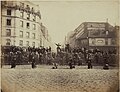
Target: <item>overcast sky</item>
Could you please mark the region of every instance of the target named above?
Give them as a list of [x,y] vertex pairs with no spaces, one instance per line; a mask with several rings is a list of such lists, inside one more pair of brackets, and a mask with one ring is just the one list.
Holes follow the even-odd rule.
[[88,0],[88,2],[86,1],[75,1],[70,2],[60,1],[54,1],[50,2],[44,1],[39,1],[34,2],[34,3],[39,5],[41,13],[42,18],[42,22],[47,28],[51,37],[53,42],[60,43],[64,42],[65,36],[68,32],[72,31],[76,28],[83,22],[94,22],[92,21],[99,22],[106,22],[106,21],[108,17],[108,22],[114,26],[116,24],[117,26],[118,22],[118,2],[115,0],[106,0],[106,3],[105,0],[99,0],[99,2],[97,2],[98,0],[95,1],[91,0],[93,1]]

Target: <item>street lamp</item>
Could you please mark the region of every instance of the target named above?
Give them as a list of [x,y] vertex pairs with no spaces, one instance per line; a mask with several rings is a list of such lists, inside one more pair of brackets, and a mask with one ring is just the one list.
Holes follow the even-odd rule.
[[89,37],[87,35],[87,40],[88,44],[87,48],[89,51]]

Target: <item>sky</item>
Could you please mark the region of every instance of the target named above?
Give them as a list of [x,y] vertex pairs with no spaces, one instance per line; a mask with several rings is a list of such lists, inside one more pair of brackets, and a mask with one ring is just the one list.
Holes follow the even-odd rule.
[[43,24],[44,25],[45,25],[48,30],[49,33],[51,37],[53,42],[56,43],[63,43],[65,39],[65,37],[70,31],[74,31],[82,22],[106,22],[107,18],[109,23],[114,26],[114,25],[118,25],[118,15],[119,11],[118,4],[117,0],[105,0],[107,1],[99,0],[100,1],[96,0],[89,1],[91,0],[86,1],[86,0],[84,1],[34,1],[35,4],[39,5],[42,19],[41,20]]

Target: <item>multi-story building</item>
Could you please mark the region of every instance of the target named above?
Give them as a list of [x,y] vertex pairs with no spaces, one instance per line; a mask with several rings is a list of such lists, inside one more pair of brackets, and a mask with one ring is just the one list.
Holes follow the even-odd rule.
[[52,46],[53,44],[51,42],[51,38],[46,27],[42,24],[41,27],[41,29],[43,36],[42,42],[43,41],[42,43],[44,47]]
[[83,23],[76,28],[72,34],[67,37],[67,43],[69,43],[72,48],[77,47],[82,47],[90,49],[95,49],[95,48],[107,50],[109,49],[116,48],[117,44],[116,45],[117,39],[117,37],[115,27],[111,26],[109,23],[105,22],[85,22]]
[[33,46],[38,47],[43,45],[43,40],[42,40],[44,36],[42,35],[44,35],[42,31],[41,30],[41,15],[39,10],[39,6],[32,3],[28,1],[2,1],[1,3],[2,7],[1,12],[1,17],[2,23],[1,21],[2,26],[1,24],[2,30],[1,34],[2,40],[2,45],[5,46],[11,46],[11,45],[24,47],[31,46],[31,47]]

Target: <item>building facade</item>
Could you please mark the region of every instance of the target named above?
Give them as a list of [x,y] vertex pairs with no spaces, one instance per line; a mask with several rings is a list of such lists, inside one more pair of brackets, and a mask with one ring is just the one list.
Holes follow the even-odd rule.
[[43,46],[43,42],[44,36],[42,35],[44,35],[41,28],[41,15],[39,10],[39,6],[32,3],[28,1],[2,1],[1,4],[2,7],[1,12],[1,22],[2,26],[1,24],[2,30],[1,34],[2,40],[2,45],[5,46],[12,46],[10,45],[25,47],[31,46],[30,47],[36,46],[35,47]]
[[72,48],[77,47],[81,47],[91,49],[95,49],[97,48],[103,50],[113,49],[116,48],[117,44],[117,29],[116,31],[115,27],[111,26],[109,23],[105,22],[85,22],[83,23],[74,30],[74,33],[73,33],[67,37],[67,43],[69,43]]

